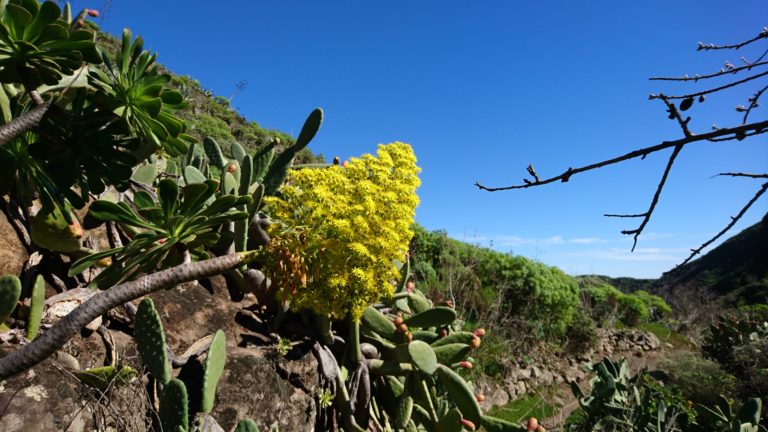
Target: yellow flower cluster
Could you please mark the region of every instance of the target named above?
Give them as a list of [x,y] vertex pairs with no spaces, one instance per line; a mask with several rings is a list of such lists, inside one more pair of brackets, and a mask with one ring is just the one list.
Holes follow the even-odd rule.
[[369,154],[352,159],[343,166],[336,165],[320,169],[302,169],[291,171],[288,182],[281,189],[281,197],[265,198],[270,217],[280,222],[270,227],[271,241],[265,253],[265,269],[279,286],[285,299],[290,299],[293,309],[309,309],[341,319],[348,314],[357,320],[368,305],[393,294],[392,282],[398,278],[398,272],[392,261],[402,260],[408,251],[415,209],[419,202],[416,190],[420,183],[415,155],[410,145],[397,142],[379,146],[377,157]]

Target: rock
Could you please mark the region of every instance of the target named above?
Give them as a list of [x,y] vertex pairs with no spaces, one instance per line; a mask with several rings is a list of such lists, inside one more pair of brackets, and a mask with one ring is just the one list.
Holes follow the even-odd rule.
[[538,384],[543,385],[541,386],[547,387],[551,385],[553,383],[554,379],[553,375],[550,371],[546,370],[539,372],[537,379]]
[[536,366],[531,366],[530,368],[530,372],[529,376],[534,379],[539,377],[541,374],[541,370]]
[[666,342],[662,345],[666,348],[669,349],[673,349],[674,347],[674,345],[670,343]]
[[4,213],[0,211],[0,275],[10,274],[15,275],[19,275],[28,257],[27,251],[22,243],[13,227],[8,221]]

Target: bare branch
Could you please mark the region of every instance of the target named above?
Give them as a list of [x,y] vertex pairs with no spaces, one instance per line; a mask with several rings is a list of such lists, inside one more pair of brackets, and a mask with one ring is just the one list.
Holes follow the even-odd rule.
[[633,245],[631,251],[633,252],[636,247],[638,238],[649,221],[657,204],[658,204],[659,198],[667,180],[669,174],[677,156],[678,156],[684,145],[677,145],[674,149],[668,160],[665,170],[648,209],[643,215],[643,219],[639,227],[633,230],[624,230],[620,233],[627,235],[633,235]]
[[[682,95],[672,96],[664,96],[668,99],[683,99],[701,96],[713,93],[736,86],[764,76],[768,75],[768,70],[760,73],[746,78],[741,80],[737,81],[718,87],[694,93]],[[665,95],[650,94],[649,97],[650,100],[660,98]]]
[[528,184],[517,185],[501,187],[487,187],[475,181],[475,186],[482,190],[492,192],[506,190],[521,189],[548,184],[558,181],[566,182],[570,180],[571,176],[580,173],[600,168],[628,160],[640,157],[666,149],[675,147],[679,145],[684,146],[690,143],[715,139],[732,135],[745,134],[752,132],[756,134],[765,132],[768,127],[768,120],[729,128],[722,128],[709,132],[701,134],[696,134],[673,141],[665,141],[659,144],[630,152],[621,156],[576,168],[570,168],[559,175],[536,182],[532,182]]
[[669,114],[669,118],[677,121],[683,132],[686,137],[693,136],[688,127],[688,124],[691,119],[690,115],[685,119],[682,118],[680,112],[674,104],[670,102],[667,97],[663,95],[659,95],[659,97],[667,107],[667,111]]
[[692,81],[696,82],[700,80],[708,79],[736,73],[743,70],[750,70],[753,68],[768,65],[768,61],[758,61],[746,64],[744,66],[727,69],[722,69],[718,72],[706,75],[696,75],[692,77],[687,76],[681,77],[652,77],[648,80],[655,81]]
[[739,49],[749,44],[759,40],[768,38],[768,27],[764,27],[758,35],[753,38],[743,42],[737,44],[729,45],[724,45],[706,44],[699,42],[697,50],[710,50],[733,49]]
[[745,177],[758,179],[759,178],[768,178],[768,174],[760,174],[740,173],[721,173],[716,176],[722,176],[741,177]]
[[754,94],[749,100],[750,104],[745,110],[745,112],[742,123],[746,123],[749,115],[753,109],[759,107],[759,100],[763,93],[768,89],[768,84]]
[[689,262],[704,249],[730,230],[736,223],[746,212],[760,197],[768,188],[768,183],[764,183],[758,191],[735,217],[731,217],[731,222],[722,230],[716,235],[696,249],[692,249],[691,255],[684,261],[675,267],[673,271]]

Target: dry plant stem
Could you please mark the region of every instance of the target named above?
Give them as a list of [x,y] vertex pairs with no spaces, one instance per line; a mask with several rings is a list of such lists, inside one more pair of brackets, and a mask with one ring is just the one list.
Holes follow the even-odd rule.
[[201,278],[221,273],[252,261],[255,257],[254,252],[243,252],[192,263],[184,264],[141,277],[134,281],[119,284],[92,297],[82,304],[29,344],[0,359],[0,379],[4,379],[30,368],[46,358],[62,346],[88,323],[113,308],[152,292]]
[[675,267],[675,270],[689,262],[704,249],[715,241],[732,228],[735,224],[746,212],[762,195],[768,188],[768,183],[764,183],[758,191],[753,197],[742,209],[735,217],[731,217],[731,222],[722,230],[716,235],[696,249],[692,249],[691,255],[684,261]]
[[740,177],[744,177],[757,179],[762,178],[768,178],[768,174],[761,174],[739,173],[721,173],[717,175],[719,176],[723,176]]
[[24,133],[34,128],[38,125],[50,106],[50,103],[43,103],[42,105],[38,105],[20,116],[15,118],[10,122],[0,127],[0,146],[2,146]]
[[753,109],[758,107],[760,98],[767,89],[768,91],[768,85],[762,88],[754,94],[752,98],[750,98],[750,103],[746,110],[741,123],[745,124],[747,121],[749,116]]
[[501,187],[487,187],[475,181],[475,186],[482,190],[493,192],[505,190],[521,189],[548,184],[559,181],[567,182],[573,175],[640,157],[644,158],[648,155],[665,149],[697,142],[753,131],[760,133],[768,128],[768,120],[729,128],[722,128],[710,132],[699,134],[693,134],[677,140],[669,141],[665,141],[657,145],[644,148],[610,159],[581,167],[575,168],[570,168],[561,174],[538,182],[532,182],[528,184],[517,185]]

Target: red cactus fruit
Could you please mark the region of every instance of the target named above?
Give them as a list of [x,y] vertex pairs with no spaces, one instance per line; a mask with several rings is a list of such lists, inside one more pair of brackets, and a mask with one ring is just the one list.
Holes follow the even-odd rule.
[[92,9],[87,9],[87,14],[92,17],[99,17],[100,14],[98,10]]
[[471,431],[475,431],[476,429],[476,425],[475,427],[474,423],[467,419],[463,419],[462,417],[461,422],[462,426],[467,429]]

